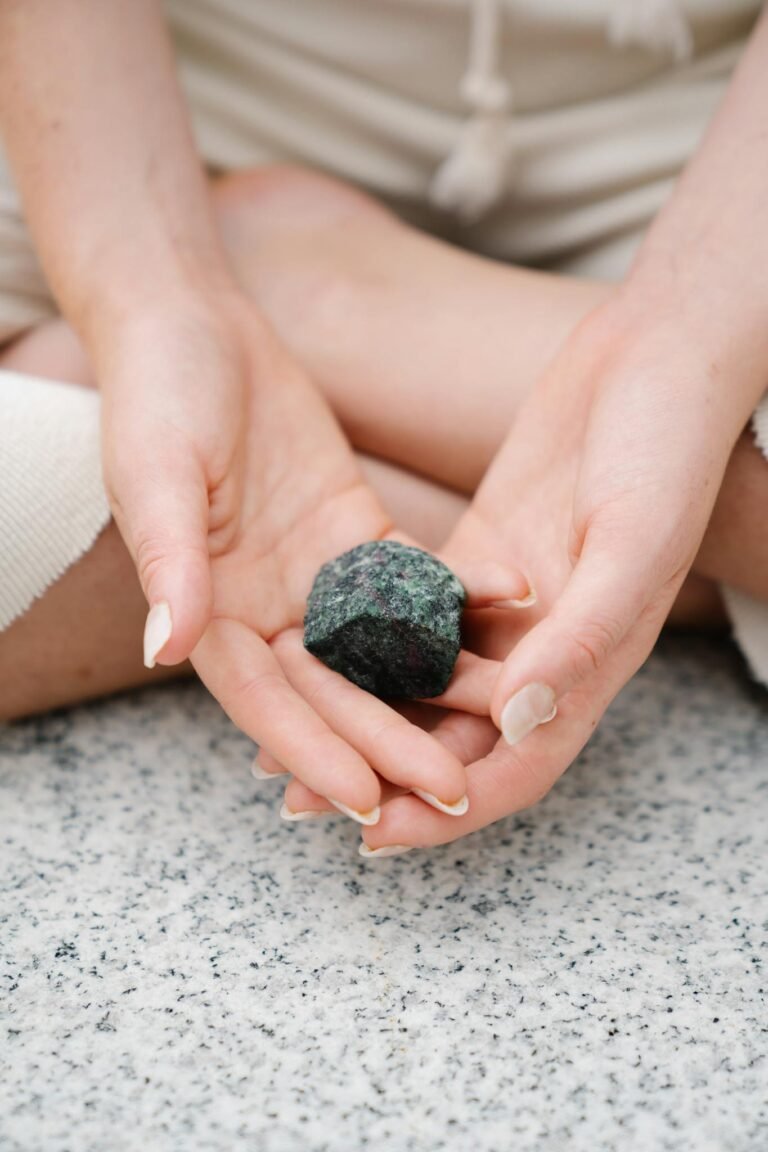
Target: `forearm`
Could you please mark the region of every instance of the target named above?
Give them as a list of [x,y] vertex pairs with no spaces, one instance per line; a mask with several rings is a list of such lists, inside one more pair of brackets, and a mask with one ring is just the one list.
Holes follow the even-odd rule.
[[62,311],[85,339],[106,317],[113,319],[139,301],[149,303],[189,283],[210,283],[227,276],[213,221],[204,174],[196,154],[157,0],[133,0],[129,3],[77,0],[0,0],[0,127],[39,255]]
[[681,338],[694,337],[723,371],[723,386],[742,413],[749,413],[768,383],[768,17],[761,18],[724,99],[698,151],[680,179],[670,199],[650,229],[628,280],[629,291],[653,295],[680,320]]

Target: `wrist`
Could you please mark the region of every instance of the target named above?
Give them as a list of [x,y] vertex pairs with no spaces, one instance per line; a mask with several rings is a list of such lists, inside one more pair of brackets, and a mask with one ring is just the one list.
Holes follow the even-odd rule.
[[[175,281],[145,294],[119,296],[92,310],[86,344],[99,386],[105,393],[132,392],[140,385],[137,376],[153,380],[162,390],[171,385],[180,385],[185,392],[193,379],[197,390],[209,383],[214,392],[221,392],[225,381],[242,380],[245,370],[245,349],[260,347],[262,325],[266,334],[267,323],[235,286],[229,283],[214,285]],[[175,384],[164,372],[169,363],[174,364]]]
[[617,293],[617,303],[632,331],[641,339],[643,329],[669,329],[676,331],[683,354],[704,367],[718,379],[721,387],[746,419],[768,387],[768,283],[760,283],[761,275],[748,268],[741,276],[737,262],[704,251],[689,259],[681,252],[671,254],[650,239],[641,250],[626,280]]
[[112,336],[127,324],[143,316],[154,315],[182,316],[221,310],[228,300],[241,297],[240,291],[223,258],[216,250],[126,253],[123,259],[96,260],[92,262],[93,272],[85,268],[79,277],[77,287],[69,295],[69,318],[89,348]]

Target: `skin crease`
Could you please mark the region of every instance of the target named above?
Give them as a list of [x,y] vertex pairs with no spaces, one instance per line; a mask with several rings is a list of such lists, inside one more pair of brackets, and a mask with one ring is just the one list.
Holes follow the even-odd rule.
[[[301,776],[306,786],[335,786],[325,767],[331,750],[349,766],[350,802],[365,808],[379,792],[371,767],[353,751],[354,706],[331,719],[307,708],[300,689],[264,641],[291,631],[315,554],[298,548],[298,524],[306,544],[306,516],[325,539],[331,522],[341,532],[386,534],[390,519],[360,475],[306,381],[232,283],[206,201],[153,6],[142,2],[102,20],[92,0],[62,0],[53,17],[44,4],[30,0],[0,9],[0,102],[9,149],[37,245],[62,307],[87,347],[104,395],[106,475],[114,512],[140,572],[149,603],[170,599],[175,631],[161,658],[172,663],[193,652],[200,671],[229,712]],[[556,724],[529,737],[524,751],[495,746],[481,778],[468,766],[472,811],[460,820],[443,816],[410,797],[395,799],[368,842],[438,843],[538,798],[573,758],[611,697],[644,658],[697,552],[729,457],[765,380],[755,380],[754,363],[766,362],[760,309],[733,311],[744,286],[749,302],[767,298],[745,272],[759,268],[752,232],[766,198],[752,140],[761,130],[762,103],[754,98],[765,62],[766,22],[762,23],[705,145],[651,233],[627,287],[593,310],[525,402],[474,503],[448,544],[446,554],[458,570],[471,556],[536,573],[536,628],[495,617],[488,654],[514,653],[494,689],[493,716],[498,725],[504,699],[529,677],[547,679],[564,698]],[[255,559],[246,542],[266,539],[274,544],[265,561],[264,600],[239,618],[238,580]],[[44,77],[67,116],[53,127],[38,96],[40,37],[71,44]],[[85,106],[77,84],[79,43],[104,69],[105,106]],[[432,730],[437,744],[451,752],[451,776],[458,788],[460,761],[446,733],[481,731],[473,719],[450,715]],[[321,477],[319,489],[297,482],[308,443],[298,414],[314,411],[312,449]],[[661,445],[651,468],[634,474],[626,467],[645,442]],[[738,262],[712,277],[713,251],[747,252],[748,266]],[[668,429],[684,416],[692,426],[689,445],[669,443]],[[659,315],[681,314],[691,353],[680,355],[680,325],[671,333]],[[156,298],[138,300],[148,267],[158,268]],[[115,156],[104,144],[120,137],[123,180],[115,182]],[[114,242],[126,217],[136,221],[136,230],[123,245]],[[626,427],[643,430],[640,446],[619,439]],[[278,491],[289,514],[277,523],[272,498]],[[605,584],[605,557],[623,561]],[[725,217],[719,210],[724,191],[737,210]],[[698,243],[704,226],[714,235],[710,252]],[[101,248],[110,241],[109,275],[105,281]],[[658,529],[650,542],[638,530],[652,521]],[[554,526],[544,553],[540,523]],[[269,596],[268,571],[285,598]],[[508,510],[507,492],[516,491],[521,506]],[[626,487],[614,487],[617,459]],[[687,291],[687,276],[709,291]],[[328,450],[317,454],[320,427]],[[221,624],[207,626],[212,607]],[[540,448],[526,459],[526,443]],[[151,171],[151,198],[143,176]],[[75,152],[79,165],[62,163]]]

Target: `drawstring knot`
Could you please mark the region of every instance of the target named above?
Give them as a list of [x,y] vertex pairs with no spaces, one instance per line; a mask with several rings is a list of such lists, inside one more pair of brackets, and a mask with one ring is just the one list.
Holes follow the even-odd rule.
[[690,25],[678,0],[614,0],[611,10],[607,29],[609,41],[616,46],[623,47],[638,44],[656,51],[668,52],[676,62],[681,63],[691,58],[694,46]]
[[504,191],[509,163],[507,140],[507,119],[513,102],[510,87],[499,71],[498,46],[500,19],[499,0],[473,0],[470,12],[471,16],[468,69],[461,83],[461,95],[471,113],[463,125],[453,149],[434,174],[429,190],[429,200],[438,207],[454,213],[468,223],[478,219],[496,203]]
[[[471,0],[468,64],[466,73],[461,82],[461,95],[469,110],[452,150],[434,174],[428,192],[429,200],[440,209],[452,212],[468,223],[477,220],[496,204],[505,191],[510,165],[508,131],[512,100],[510,85],[500,71],[499,48],[501,17],[501,0]],[[607,34],[610,43],[620,47],[639,44],[652,50],[668,52],[679,63],[693,55],[693,35],[680,0],[613,0],[608,19]]]

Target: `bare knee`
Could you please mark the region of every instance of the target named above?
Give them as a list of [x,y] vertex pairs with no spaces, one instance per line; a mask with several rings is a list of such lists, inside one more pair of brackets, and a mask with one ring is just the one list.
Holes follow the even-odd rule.
[[241,172],[223,178],[214,185],[213,198],[220,234],[234,273],[241,286],[274,325],[279,334],[298,355],[334,344],[341,330],[369,307],[373,294],[380,292],[386,279],[382,272],[382,259],[392,251],[396,238],[391,230],[403,228],[395,216],[364,193],[323,174],[291,167],[274,167]]

